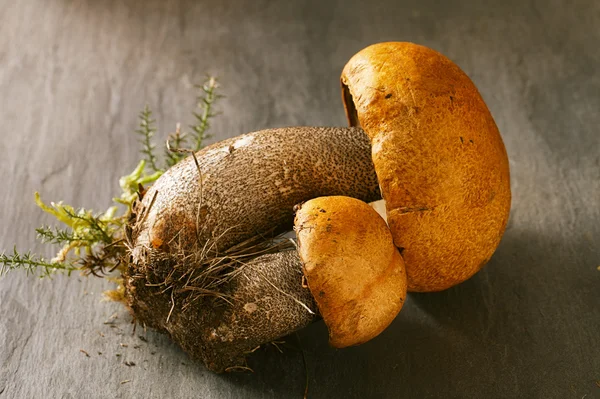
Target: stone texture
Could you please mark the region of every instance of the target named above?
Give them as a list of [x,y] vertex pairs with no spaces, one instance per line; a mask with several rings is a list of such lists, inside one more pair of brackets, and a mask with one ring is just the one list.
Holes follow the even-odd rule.
[[[600,398],[600,300],[600,133],[600,52],[600,3],[590,0],[515,1],[384,1],[374,5],[357,1],[224,2],[113,0],[0,0],[0,186],[0,248],[45,249],[33,245],[36,225],[51,222],[33,203],[33,192],[38,189],[46,200],[59,200],[100,209],[109,205],[119,176],[132,169],[138,157],[134,118],[146,102],[155,110],[161,132],[173,131],[176,122],[190,123],[189,111],[194,103],[193,85],[210,72],[220,77],[226,97],[221,104],[223,115],[213,122],[214,141],[261,128],[297,125],[344,125],[338,75],[349,57],[368,44],[386,40],[414,41],[437,49],[461,66],[479,88],[503,134],[511,165],[513,206],[507,233],[490,263],[472,279],[443,293],[410,295],[400,315],[380,337],[362,346],[338,351],[328,347],[326,328],[320,322],[299,333],[309,373],[309,398],[352,397],[463,397]],[[163,335],[137,330],[133,335],[127,314],[116,304],[100,303],[100,291],[111,286],[104,280],[60,277],[43,281],[16,273],[0,279],[0,398],[162,397],[247,398],[303,397],[306,372],[296,337],[289,338],[283,356],[273,346],[259,351],[250,361],[254,374],[213,375],[194,363]]]

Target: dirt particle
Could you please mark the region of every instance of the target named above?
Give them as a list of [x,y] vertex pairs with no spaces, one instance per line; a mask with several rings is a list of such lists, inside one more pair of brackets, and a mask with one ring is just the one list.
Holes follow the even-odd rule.
[[82,349],[80,349],[80,352],[84,354],[85,356],[89,358],[90,357],[91,357],[88,352]]
[[257,307],[256,303],[246,303],[244,306],[244,310],[249,313],[251,314],[252,313],[258,309],[258,305]]
[[388,93],[385,97],[387,99],[391,98],[393,96],[392,93]]
[[129,367],[132,367],[136,365],[136,363],[132,361],[125,361],[124,364]]

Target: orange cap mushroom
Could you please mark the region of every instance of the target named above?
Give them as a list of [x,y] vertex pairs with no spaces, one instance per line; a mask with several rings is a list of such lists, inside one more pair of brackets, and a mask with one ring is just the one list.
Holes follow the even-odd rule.
[[381,333],[393,320],[401,309],[405,299],[407,287],[404,263],[393,243],[391,234],[385,222],[374,209],[360,200],[341,196],[315,198],[301,205],[296,214],[295,225],[298,241],[298,251],[303,264],[303,271],[321,314],[329,330],[330,344],[339,348],[364,343]]
[[498,129],[486,105],[474,84],[458,66],[441,54],[429,48],[410,43],[390,42],[369,46],[352,57],[343,70],[341,78],[346,113],[351,126],[362,126],[371,139],[373,161],[387,210],[387,218],[396,246],[400,248],[406,264],[409,291],[437,291],[446,289],[471,277],[489,260],[499,243],[507,224],[511,200],[508,157]]

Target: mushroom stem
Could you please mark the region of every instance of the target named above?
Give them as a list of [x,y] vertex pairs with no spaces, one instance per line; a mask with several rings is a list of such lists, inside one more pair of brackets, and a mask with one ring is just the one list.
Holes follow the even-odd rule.
[[176,285],[168,292],[164,293],[164,287],[149,284],[147,279],[130,275],[127,279],[129,305],[139,322],[166,333],[193,357],[202,360],[210,371],[223,372],[229,368],[244,365],[246,355],[259,346],[290,334],[319,319],[318,309],[310,292],[303,282],[300,258],[295,249],[261,256],[239,267],[238,272],[220,288],[219,297],[209,296],[199,296],[191,306],[185,308],[182,295],[170,295],[173,290],[182,289],[181,285]]
[[372,161],[369,139],[360,128],[314,128],[308,127],[267,130],[248,134],[220,142],[206,148],[167,171],[134,206],[129,233],[131,256],[125,276],[126,297],[134,315],[139,322],[167,333],[192,356],[199,358],[213,371],[221,372],[229,367],[243,364],[244,354],[259,345],[289,334],[316,319],[317,310],[309,290],[302,284],[302,267],[296,251],[262,255],[280,249],[277,244],[263,244],[279,233],[292,230],[295,205],[316,197],[334,195],[343,195],[373,202],[381,197]]
[[[359,128],[330,128],[299,127],[264,130],[221,141],[196,153],[197,165],[191,156],[170,169],[149,189],[142,201],[134,205],[134,214],[138,217],[133,223],[132,238],[137,249],[145,245],[171,253],[174,246],[185,247],[212,242],[212,251],[222,251],[255,236],[291,231],[293,223],[293,207],[297,204],[320,196],[343,195],[369,202],[381,199],[377,179],[371,158],[371,147],[367,135]],[[138,254],[134,248],[134,258]]]

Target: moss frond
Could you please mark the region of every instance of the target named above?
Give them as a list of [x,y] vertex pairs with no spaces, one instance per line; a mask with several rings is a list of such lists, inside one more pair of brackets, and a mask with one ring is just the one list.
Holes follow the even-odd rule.
[[165,151],[165,157],[167,166],[169,167],[173,166],[179,162],[188,155],[182,150],[187,147],[187,140],[188,136],[187,133],[182,133],[180,128],[180,124],[177,124],[176,131],[168,136]]
[[64,244],[73,242],[81,240],[75,236],[74,233],[69,231],[60,229],[56,227],[52,228],[48,226],[42,226],[36,229],[37,235],[39,240],[43,243],[58,244]]
[[156,131],[155,123],[156,123],[152,116],[152,112],[147,104],[143,110],[139,115],[139,121],[140,119],[139,127],[135,132],[141,136],[140,144],[142,144],[141,153],[145,155],[145,160],[148,162],[148,166],[154,171],[162,171],[157,165],[157,159],[154,152],[156,146],[153,143],[152,139]]
[[145,174],[146,161],[142,159],[131,173],[120,178],[119,182],[122,192],[120,197],[112,198],[115,202],[126,205],[130,211],[133,202],[138,196],[138,192],[140,191],[140,187],[153,183],[165,172],[161,170],[159,170],[149,175]]
[[108,301],[126,303],[125,290],[123,283],[123,278],[114,278],[108,277],[109,280],[117,285],[117,288],[113,290],[108,290],[103,292],[103,300]]
[[78,210],[69,205],[63,205],[61,202],[57,203],[52,202],[50,206],[44,203],[41,199],[40,195],[36,191],[35,196],[36,204],[44,211],[54,216],[60,221],[71,229],[71,231],[56,229],[53,233],[44,228],[37,229],[37,232],[43,237],[65,242],[86,241],[84,242],[110,244],[113,240],[113,236],[123,225],[124,219],[120,217],[115,217],[116,208],[111,207],[103,214],[96,216],[91,211],[82,208]]
[[213,105],[220,96],[216,92],[218,85],[215,78],[210,77],[200,86],[202,93],[198,99],[201,112],[195,113],[196,123],[190,127],[194,130],[191,134],[181,133],[179,127],[175,133],[169,137],[168,145],[174,150],[165,152],[166,169],[159,168],[155,152],[156,146],[152,141],[157,130],[151,109],[147,106],[139,113],[139,125],[135,132],[140,136],[141,152],[144,156],[131,173],[120,178],[121,195],[113,199],[115,203],[125,205],[125,210],[120,212],[120,207],[112,206],[102,213],[97,213],[84,208],[76,208],[61,202],[48,204],[42,201],[39,193],[35,192],[35,202],[44,211],[54,216],[64,227],[42,226],[36,229],[38,239],[43,243],[62,245],[55,257],[49,261],[30,252],[21,253],[15,248],[12,254],[0,254],[0,276],[12,270],[23,269],[30,273],[41,270],[41,276],[47,276],[56,271],[72,272],[76,270],[97,275],[112,271],[119,266],[127,250],[124,240],[124,228],[128,221],[133,203],[145,186],[154,183],[164,172],[167,168],[173,166],[187,156],[191,150],[198,151],[203,145],[203,140],[208,137],[206,133],[209,126],[209,119],[214,116]]
[[170,167],[178,163],[192,152],[197,152],[204,146],[205,140],[211,137],[207,132],[210,127],[210,120],[218,114],[214,112],[214,107],[217,101],[224,96],[218,94],[219,84],[215,77],[209,76],[202,85],[195,85],[201,91],[197,99],[197,111],[192,112],[196,122],[189,127],[193,130],[190,133],[182,132],[179,123],[177,126],[176,131],[168,136],[165,154],[167,167]]
[[0,276],[14,270],[25,270],[27,274],[34,274],[41,269],[42,273],[41,276],[50,276],[53,272],[58,271],[68,272],[69,276],[72,271],[80,270],[80,268],[77,264],[70,262],[56,262],[48,261],[42,257],[34,255],[30,252],[23,253],[19,253],[15,247],[12,254],[8,254],[4,253],[0,254]]
[[210,119],[217,115],[214,111],[214,106],[217,100],[223,97],[223,96],[217,93],[219,86],[217,79],[215,77],[209,76],[203,85],[195,86],[200,89],[201,93],[198,97],[197,102],[198,112],[194,112],[193,114],[196,119],[195,123],[191,127],[194,134],[194,143],[193,148],[194,152],[200,150],[204,144],[204,140],[210,138],[210,135],[206,133],[210,126]]

